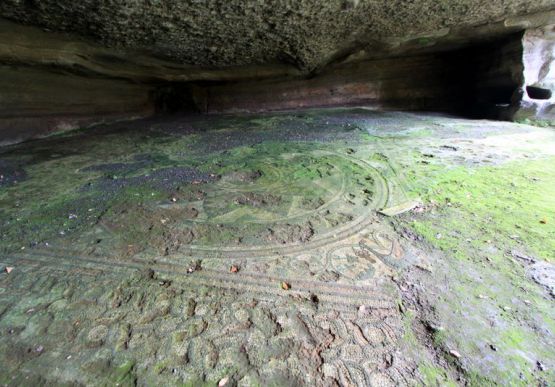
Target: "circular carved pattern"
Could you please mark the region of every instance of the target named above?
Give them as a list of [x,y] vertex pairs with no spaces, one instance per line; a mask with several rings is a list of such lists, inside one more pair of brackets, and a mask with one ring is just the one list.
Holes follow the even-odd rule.
[[359,232],[364,228],[374,210],[385,206],[389,197],[388,183],[379,171],[367,162],[331,151],[317,150],[306,153],[283,153],[262,158],[256,169],[243,171],[243,175],[232,174],[225,175],[208,190],[202,201],[195,204],[199,214],[195,219],[188,220],[188,224],[206,227],[218,227],[221,233],[228,231],[235,235],[241,230],[241,246],[232,243],[204,242],[193,241],[189,249],[196,253],[203,251],[209,253],[221,252],[255,254],[259,255],[270,249],[279,254],[296,253],[342,240]]

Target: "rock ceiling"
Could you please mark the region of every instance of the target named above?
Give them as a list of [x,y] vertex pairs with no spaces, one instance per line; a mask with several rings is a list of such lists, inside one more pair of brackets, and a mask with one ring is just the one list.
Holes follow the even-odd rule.
[[228,80],[311,74],[337,62],[444,49],[521,30],[531,26],[547,24],[555,17],[555,0],[461,0],[457,1],[427,0],[236,1],[105,0],[101,2],[94,0],[69,1],[59,0],[2,0],[0,6],[0,63],[36,64],[57,67],[72,71],[91,72],[107,76],[154,81]]

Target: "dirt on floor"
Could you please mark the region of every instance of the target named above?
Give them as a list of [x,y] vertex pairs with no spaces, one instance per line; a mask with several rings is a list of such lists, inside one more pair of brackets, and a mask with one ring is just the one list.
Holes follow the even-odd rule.
[[503,122],[469,120],[439,115],[373,111],[363,108],[310,110],[262,115],[167,117],[96,127],[0,149],[0,383],[7,385],[322,385],[551,385],[555,383],[555,265],[555,129]]

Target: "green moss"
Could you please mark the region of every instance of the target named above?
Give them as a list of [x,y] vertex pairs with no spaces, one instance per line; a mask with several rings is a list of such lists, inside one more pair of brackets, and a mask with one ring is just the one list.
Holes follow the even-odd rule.
[[520,349],[522,346],[522,344],[525,340],[525,332],[521,329],[517,328],[513,328],[504,331],[502,335],[502,342],[506,347],[511,348]]
[[133,372],[135,366],[135,362],[131,360],[126,361],[116,368],[114,370],[111,375],[110,380],[113,381],[107,385],[131,386],[136,385],[136,378]]
[[531,252],[546,260],[554,259],[555,253],[555,168],[545,168],[555,163],[555,158],[544,160],[512,162],[498,167],[481,167],[474,169],[460,167],[446,170],[435,175],[432,183],[415,189],[415,193],[429,202],[439,203],[439,209],[435,215],[413,221],[412,227],[436,247],[449,251],[460,257],[459,251],[466,251],[470,248],[479,249],[491,244],[507,247],[514,246],[519,242]]
[[171,359],[164,359],[164,360],[157,362],[154,366],[153,370],[156,374],[160,374],[166,370],[168,369],[168,368],[171,364]]
[[419,38],[417,39],[417,43],[420,45],[426,45],[433,41],[432,40],[428,38],[426,38],[422,37],[424,38]]
[[212,383],[210,382],[197,379],[192,379],[194,380],[189,380],[181,385],[183,387],[212,387],[217,385],[217,381],[216,383]]
[[[467,385],[473,387],[489,387],[497,386],[501,383],[494,381],[490,378],[484,376],[476,372],[472,371],[468,371],[465,375],[467,380]],[[520,385],[527,385],[525,382]],[[513,385],[515,384],[510,384]]]
[[457,383],[451,379],[444,369],[432,365],[427,363],[423,363],[418,366],[418,369],[423,379],[422,381],[425,386],[447,386],[451,387],[457,386]]
[[412,347],[418,346],[418,340],[416,337],[412,328],[412,324],[414,319],[414,314],[411,310],[407,310],[403,307],[404,312],[403,315],[403,341],[408,344]]
[[524,118],[526,119],[522,119],[515,121],[518,123],[522,124],[535,126],[540,127],[551,127],[555,126],[555,120],[546,120],[530,118]]
[[446,338],[446,332],[443,330],[438,330],[433,333],[433,338],[434,346],[436,347],[440,347],[444,345]]
[[[527,278],[521,265],[508,257],[513,249],[547,260],[553,260],[555,253],[555,157],[528,161],[515,161],[496,166],[462,167],[439,166],[432,164],[414,164],[408,174],[412,192],[420,196],[430,207],[429,211],[416,216],[407,216],[408,225],[434,247],[444,251],[447,260],[459,260],[469,268],[470,278],[459,272],[449,273],[458,280],[451,285],[451,292],[440,299],[452,310],[461,310],[462,314],[491,313],[491,307],[512,306],[515,299],[525,299],[532,300],[535,312],[542,317],[543,323],[551,329],[555,327],[550,309],[537,286]],[[513,311],[501,312],[498,318],[504,322],[505,330],[481,332],[477,324],[467,333],[471,335],[465,341],[452,332],[440,332],[434,335],[435,345],[441,346],[445,341],[458,343],[454,346],[467,354],[481,353],[479,337],[488,337],[488,341],[495,344],[503,359],[499,367],[487,371],[470,366],[465,371],[465,377],[471,386],[495,385],[492,380],[515,381],[518,377],[523,384],[534,384],[537,376],[532,371],[535,366],[529,362],[531,354],[552,358],[538,334],[515,322]],[[434,385],[434,372],[425,368],[421,373],[429,375],[428,381]],[[497,306],[483,299],[480,295],[488,296]]]

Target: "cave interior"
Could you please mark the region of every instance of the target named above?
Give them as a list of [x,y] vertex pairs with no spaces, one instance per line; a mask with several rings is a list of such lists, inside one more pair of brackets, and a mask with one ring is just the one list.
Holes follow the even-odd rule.
[[456,0],[436,1],[334,0],[323,2],[88,0],[5,0],[0,2],[0,381],[1,385],[237,386],[554,385],[555,374],[555,0]]

